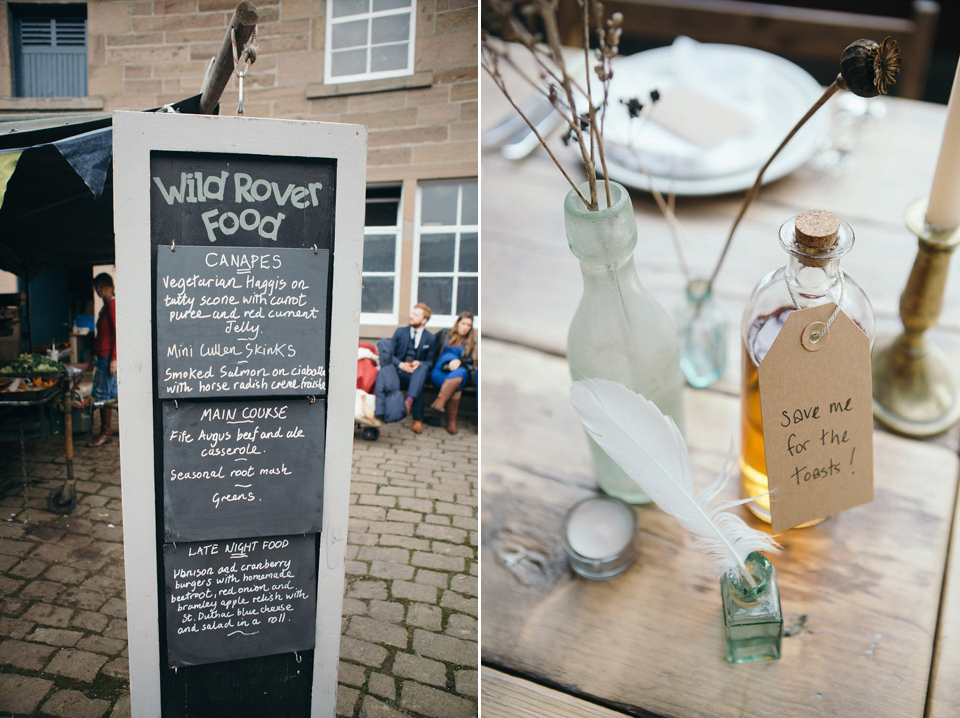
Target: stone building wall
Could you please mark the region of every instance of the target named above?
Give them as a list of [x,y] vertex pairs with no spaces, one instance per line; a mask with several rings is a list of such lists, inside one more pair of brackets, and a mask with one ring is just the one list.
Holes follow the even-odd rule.
[[[244,116],[354,123],[368,126],[368,183],[400,183],[402,219],[400,295],[396,320],[403,320],[415,297],[415,208],[417,183],[425,179],[476,178],[478,171],[477,119],[478,115],[478,11],[476,0],[417,0],[414,74],[405,77],[329,85],[323,83],[326,2],[319,0],[285,0],[271,4],[255,2],[260,16],[257,41],[261,53],[244,81]],[[236,0],[159,0],[87,2],[89,96],[70,98],[13,98],[9,2],[0,2],[0,114],[47,112],[90,112],[146,109],[198,95],[209,60],[217,54],[236,5]],[[233,77],[221,99],[221,115],[237,114],[237,78]],[[371,337],[388,334],[387,326],[363,326],[360,334]]]

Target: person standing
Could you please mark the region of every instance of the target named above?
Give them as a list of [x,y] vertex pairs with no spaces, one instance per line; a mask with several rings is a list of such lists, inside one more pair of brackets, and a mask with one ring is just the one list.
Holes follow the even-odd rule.
[[[89,363],[89,367],[96,369],[92,395],[95,402],[104,402],[118,399],[117,368],[117,343],[115,290],[112,277],[106,273],[101,273],[94,278],[93,283],[94,290],[104,303],[97,320],[94,344]],[[112,410],[110,406],[102,405],[100,411],[101,423],[100,434],[90,440],[87,447],[98,447],[112,441]]]
[[411,311],[407,326],[398,328],[391,339],[393,351],[391,361],[396,368],[401,387],[407,391],[406,403],[407,413],[413,415],[412,431],[418,434],[423,432],[424,411],[423,390],[432,366],[431,358],[435,336],[424,328],[433,312],[426,303],[417,303]]

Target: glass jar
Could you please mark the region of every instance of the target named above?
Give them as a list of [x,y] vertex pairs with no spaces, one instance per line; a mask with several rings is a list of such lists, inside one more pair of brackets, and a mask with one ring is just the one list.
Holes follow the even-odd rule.
[[758,552],[752,552],[744,562],[754,581],[754,586],[746,585],[743,578],[738,571],[730,571],[721,578],[721,592],[725,630],[726,657],[729,662],[735,664],[778,659],[781,654],[781,644],[783,628],[782,614],[775,569],[766,557]]
[[[565,198],[564,213],[568,246],[580,262],[584,285],[583,294],[569,328],[567,357],[572,380],[599,378],[618,382],[651,401],[684,431],[684,419],[682,397],[683,379],[679,364],[679,348],[676,327],[670,315],[640,283],[632,255],[637,243],[636,219],[627,189],[611,181],[611,206],[603,207],[606,192],[600,191],[601,210],[590,212],[572,189]],[[628,503],[646,503],[651,500],[589,436],[597,486],[607,494]],[[580,190],[586,195],[589,187],[583,183]]]
[[[814,210],[790,219],[781,226],[779,236],[781,245],[789,256],[787,264],[767,274],[755,288],[745,308],[741,326],[742,356],[741,427],[740,465],[742,497],[757,497],[746,506],[763,521],[771,522],[759,390],[759,367],[792,311],[832,302],[837,303],[849,318],[868,335],[871,348],[875,337],[875,316],[869,300],[858,284],[848,275],[840,270],[839,261],[854,245],[854,233],[850,226],[827,211]],[[819,232],[815,227],[828,226],[829,231]]]
[[725,340],[726,318],[714,301],[710,283],[703,279],[694,279],[686,286],[686,300],[678,314],[680,345],[680,367],[687,381],[693,388],[706,388],[722,377],[726,368],[726,345]]

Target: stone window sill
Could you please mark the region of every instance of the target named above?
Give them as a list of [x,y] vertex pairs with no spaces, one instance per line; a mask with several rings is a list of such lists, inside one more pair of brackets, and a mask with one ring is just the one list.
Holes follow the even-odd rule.
[[22,97],[0,97],[0,111],[26,112],[81,111],[102,110],[104,106],[104,100],[102,96],[89,96],[87,97],[46,98]]
[[433,83],[433,71],[424,71],[401,77],[335,84],[314,83],[306,87],[306,99],[316,99],[402,90],[430,87]]

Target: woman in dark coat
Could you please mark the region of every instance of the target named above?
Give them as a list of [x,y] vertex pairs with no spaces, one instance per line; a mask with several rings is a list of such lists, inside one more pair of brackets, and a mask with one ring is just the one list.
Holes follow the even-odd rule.
[[430,405],[433,409],[446,412],[447,431],[452,434],[457,433],[456,418],[462,389],[466,387],[472,379],[475,358],[476,338],[473,328],[473,314],[469,312],[461,312],[452,329],[444,329],[437,336],[431,380],[440,390],[437,399]]

